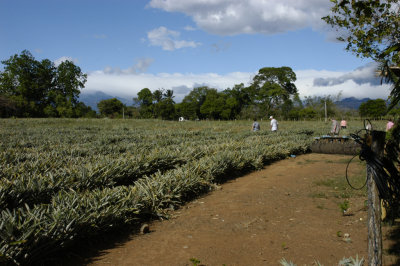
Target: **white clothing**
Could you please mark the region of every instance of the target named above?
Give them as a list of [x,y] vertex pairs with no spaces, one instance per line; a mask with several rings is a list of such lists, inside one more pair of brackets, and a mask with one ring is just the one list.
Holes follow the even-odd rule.
[[273,131],[277,131],[278,129],[278,124],[277,120],[273,118],[270,123],[271,123],[271,130]]

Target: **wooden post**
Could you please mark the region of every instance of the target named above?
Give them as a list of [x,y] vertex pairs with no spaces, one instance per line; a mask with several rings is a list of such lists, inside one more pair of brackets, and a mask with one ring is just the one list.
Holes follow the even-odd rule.
[[[381,204],[379,195],[377,187],[375,182],[373,173],[371,170],[371,165],[367,164],[367,180],[368,202],[368,265],[373,266],[377,266],[382,265],[382,242],[381,219]],[[385,138],[385,132],[381,131],[371,131],[371,135],[369,136],[371,139],[371,149],[378,158],[382,158],[383,154]]]

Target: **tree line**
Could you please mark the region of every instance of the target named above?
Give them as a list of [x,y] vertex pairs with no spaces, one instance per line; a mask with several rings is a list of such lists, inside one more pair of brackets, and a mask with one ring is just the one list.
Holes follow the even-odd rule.
[[[357,112],[349,110],[345,111],[341,110],[335,106],[335,97],[330,95],[323,97],[318,96],[306,97],[301,101],[295,84],[296,75],[290,67],[262,67],[253,78],[249,86],[245,86],[243,83],[235,85],[222,91],[207,86],[197,87],[191,90],[180,103],[175,103],[173,90],[157,89],[153,91],[147,88],[140,90],[134,100],[133,106],[127,106],[115,98],[100,101],[97,105],[99,113],[78,100],[80,92],[87,80],[87,75],[83,73],[80,68],[70,61],[65,61],[57,66],[48,59],[37,61],[28,50],[23,50],[20,55],[13,55],[7,60],[1,61],[5,68],[0,73],[0,117],[111,117],[154,118],[168,120],[174,120],[180,117],[191,120],[202,119],[224,120],[261,118],[273,115],[280,118],[293,120],[322,118],[326,115],[331,116],[356,116]],[[386,114],[386,102],[381,99],[370,101],[361,105],[358,113],[364,117],[379,118]]]
[[[98,105],[99,112],[102,116],[117,117],[124,115],[136,118],[156,118],[170,120],[180,117],[191,120],[202,119],[224,120],[261,118],[273,115],[280,118],[293,120],[322,118],[325,114],[325,104],[327,110],[327,114],[331,116],[338,114],[339,110],[334,103],[334,97],[330,96],[322,97],[307,97],[301,101],[295,84],[296,76],[292,68],[283,66],[278,68],[268,67],[260,69],[253,79],[250,85],[246,87],[243,83],[235,85],[222,91],[207,86],[197,87],[191,90],[180,103],[175,103],[174,99],[173,90],[158,89],[153,91],[147,88],[140,90],[135,98],[133,106],[125,106],[116,98],[101,101]],[[350,112],[346,115],[356,115]]]

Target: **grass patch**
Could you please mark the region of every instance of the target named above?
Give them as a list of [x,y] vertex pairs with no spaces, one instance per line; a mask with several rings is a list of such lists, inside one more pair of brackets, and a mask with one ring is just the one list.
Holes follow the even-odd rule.
[[328,191],[319,191],[312,194],[312,197],[318,197],[318,196],[322,197],[322,194],[326,198],[332,197],[337,198],[345,198],[359,197],[366,196],[366,188],[363,187],[366,178],[365,174],[359,174],[355,175],[349,176],[349,180],[352,186],[356,188],[363,188],[359,190],[354,189],[350,187],[346,179],[346,177],[341,175],[333,178],[326,179],[322,179],[314,182],[315,186],[322,187],[328,188]]
[[299,165],[304,165],[314,163],[319,162],[319,160],[306,159],[303,161],[301,161],[295,162]]
[[333,160],[327,160],[326,163],[330,163],[341,164],[348,164],[350,160],[349,158],[341,158],[343,159]]
[[323,198],[327,199],[328,197],[325,192],[313,192],[315,193],[311,193],[310,196],[310,197],[315,198]]

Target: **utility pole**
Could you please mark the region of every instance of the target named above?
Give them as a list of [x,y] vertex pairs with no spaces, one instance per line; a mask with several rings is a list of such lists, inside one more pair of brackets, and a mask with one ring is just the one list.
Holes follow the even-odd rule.
[[327,121],[327,111],[326,98],[324,101],[325,115],[325,124]]

